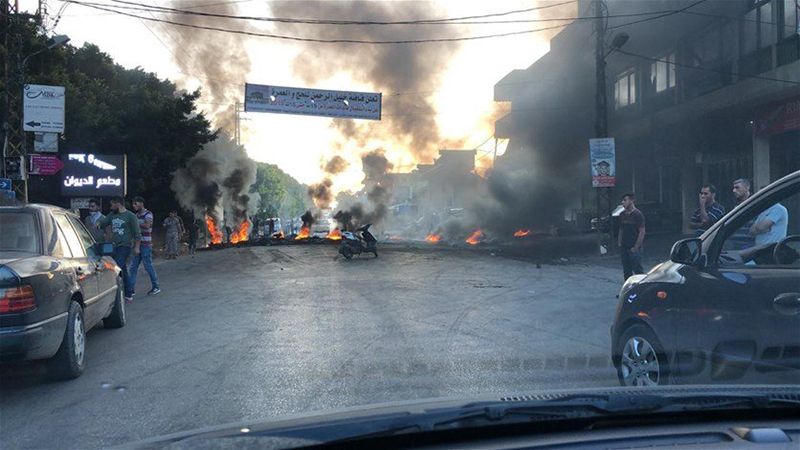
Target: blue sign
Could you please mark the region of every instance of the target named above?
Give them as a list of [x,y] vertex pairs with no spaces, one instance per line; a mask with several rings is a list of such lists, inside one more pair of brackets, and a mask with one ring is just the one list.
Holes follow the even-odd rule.
[[5,190],[9,191],[12,190],[12,180],[7,178],[0,178],[0,190]]

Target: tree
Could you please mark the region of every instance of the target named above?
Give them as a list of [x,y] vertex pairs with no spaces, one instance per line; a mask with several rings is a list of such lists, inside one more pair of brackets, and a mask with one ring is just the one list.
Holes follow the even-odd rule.
[[258,163],[257,180],[251,191],[260,193],[260,199],[257,213],[260,218],[279,217],[289,218],[299,216],[311,206],[307,193],[307,186],[300,184],[290,176],[274,165],[265,163]]

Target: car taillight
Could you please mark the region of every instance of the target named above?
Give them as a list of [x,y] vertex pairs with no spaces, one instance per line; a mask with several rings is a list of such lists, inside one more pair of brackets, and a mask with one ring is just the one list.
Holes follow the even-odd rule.
[[30,311],[36,308],[36,302],[34,292],[32,286],[27,285],[10,288],[0,288],[0,314],[7,313],[20,313]]

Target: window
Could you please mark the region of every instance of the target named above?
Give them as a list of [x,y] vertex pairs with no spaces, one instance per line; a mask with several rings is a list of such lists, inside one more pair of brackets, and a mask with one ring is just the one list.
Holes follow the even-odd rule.
[[70,217],[70,221],[77,234],[81,241],[86,254],[92,257],[97,257],[94,247],[94,240],[86,229],[83,224],[73,217]]
[[617,109],[631,105],[633,105],[636,101],[636,80],[635,71],[632,69],[617,77],[615,85],[615,108]]
[[759,8],[760,48],[775,44],[777,37],[777,21],[773,16],[773,9],[772,2],[767,2]]
[[17,252],[40,253],[40,242],[38,229],[35,216],[30,213],[4,212],[0,214],[0,252]]
[[777,40],[778,32],[777,21],[774,13],[773,2],[771,0],[762,3],[755,8],[747,12],[743,17],[742,40],[743,46],[742,50],[744,54],[749,54],[759,49],[775,44]]
[[[793,193],[787,192],[750,209],[746,217],[739,218],[733,228],[726,231],[728,235],[723,244],[719,260],[720,264],[727,267],[736,266],[765,266],[778,265],[800,267],[800,198],[800,188],[795,187]],[[789,240],[776,251],[776,245],[790,235],[796,238]],[[736,226],[739,222],[744,225]]]
[[784,24],[782,36],[787,37],[797,34],[800,34],[800,23],[798,23],[798,16],[800,16],[800,3],[796,0],[784,0],[784,9],[783,24]]
[[662,57],[651,65],[651,84],[656,87],[656,92],[661,92],[667,89],[674,87],[676,83],[675,66],[675,52]]
[[73,257],[85,257],[86,255],[82,242],[70,224],[68,218],[62,214],[54,214],[54,216],[71,252]]

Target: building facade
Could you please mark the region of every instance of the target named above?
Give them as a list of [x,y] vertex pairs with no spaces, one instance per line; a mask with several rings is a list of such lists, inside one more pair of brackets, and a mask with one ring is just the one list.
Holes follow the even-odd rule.
[[[606,56],[606,86],[609,136],[615,138],[617,179],[614,198],[625,192],[635,192],[638,202],[649,204],[654,216],[654,228],[670,231],[687,230],[689,217],[697,206],[699,186],[710,182],[718,187],[718,200],[730,209],[734,204],[730,183],[737,178],[750,178],[755,190],[800,167],[800,7],[797,0],[710,0],[691,7],[693,1],[653,1],[606,0],[606,34],[609,41],[623,31],[630,37],[623,47]],[[511,72],[495,86],[495,100],[512,102],[511,112],[496,123],[496,137],[509,139],[508,164],[529,152],[546,171],[560,173],[571,196],[570,208],[593,210],[596,196],[589,179],[588,139],[594,136],[595,100],[594,4],[588,0],[579,2],[580,17],[552,39],[550,52],[526,69]]]

